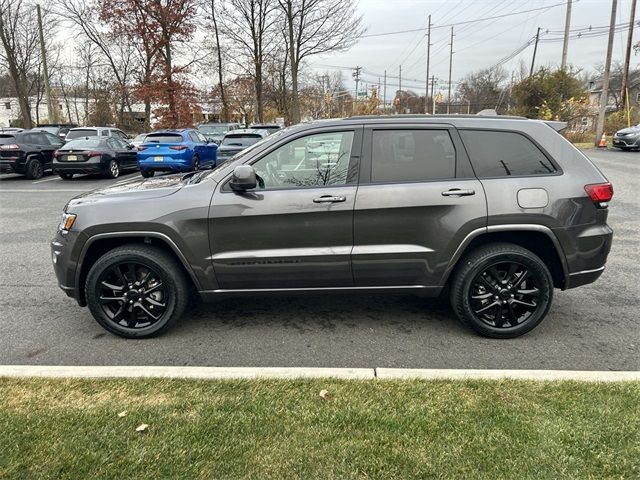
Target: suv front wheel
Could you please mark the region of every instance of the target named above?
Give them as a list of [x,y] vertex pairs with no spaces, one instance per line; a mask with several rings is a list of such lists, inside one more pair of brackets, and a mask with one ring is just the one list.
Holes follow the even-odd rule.
[[155,336],[167,330],[176,323],[186,307],[189,295],[188,286],[182,266],[173,256],[158,248],[146,245],[127,245],[111,250],[98,259],[89,271],[85,286],[85,293],[89,309],[99,324],[112,333],[125,338],[143,338]]
[[483,246],[473,251],[463,259],[454,276],[451,291],[451,304],[461,323],[484,336],[494,338],[513,338],[529,332],[543,320],[551,305],[553,293],[553,281],[549,270],[543,261],[532,252],[517,245],[506,243],[498,243]]

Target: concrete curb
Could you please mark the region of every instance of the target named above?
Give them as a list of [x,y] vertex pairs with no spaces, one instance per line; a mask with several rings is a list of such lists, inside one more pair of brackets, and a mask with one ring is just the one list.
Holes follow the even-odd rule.
[[243,379],[262,378],[283,379],[306,378],[373,379],[421,379],[425,380],[446,379],[474,379],[491,380],[508,379],[550,381],[559,380],[570,380],[595,382],[640,381],[640,371],[601,371],[537,370],[484,370],[364,368],[333,368],[261,367],[257,368],[247,367],[201,367],[179,366],[51,366],[29,365],[0,365],[0,377],[86,378],[181,378],[204,379]]
[[263,378],[285,379],[300,378],[325,378],[329,377],[347,379],[375,379],[375,371],[371,368],[289,368],[213,367],[167,366],[55,366],[5,365],[0,367],[0,377],[36,377],[59,378],[183,378],[206,379],[240,379]]
[[377,368],[376,372],[379,379],[426,379],[430,380],[439,379],[483,379],[492,380],[505,379],[551,381],[573,380],[577,381],[600,382],[631,381],[640,381],[640,371],[582,371],[560,370],[479,370],[469,369],[465,370],[441,369],[405,369]]

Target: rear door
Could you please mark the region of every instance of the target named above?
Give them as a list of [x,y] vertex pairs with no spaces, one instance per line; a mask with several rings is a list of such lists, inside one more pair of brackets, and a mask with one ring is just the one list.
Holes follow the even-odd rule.
[[211,202],[209,227],[213,267],[221,289],[281,289],[346,287],[353,286],[350,258],[353,241],[353,209],[357,186],[357,166],[360,154],[362,126],[346,126],[298,133],[294,138],[284,140],[265,153],[252,164],[264,184],[254,190],[236,194],[227,185],[228,178],[219,185]]
[[451,126],[437,124],[425,125],[370,125],[365,128],[360,182],[356,198],[354,216],[354,245],[352,257],[355,286],[397,286],[434,287],[441,286],[443,275],[454,253],[465,237],[475,229],[485,227],[487,214],[485,195],[481,184],[474,176],[457,131]]

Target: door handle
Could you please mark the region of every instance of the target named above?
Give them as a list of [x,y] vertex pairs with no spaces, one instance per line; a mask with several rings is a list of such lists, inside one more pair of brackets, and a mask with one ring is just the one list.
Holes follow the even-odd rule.
[[344,202],[346,201],[346,197],[342,196],[333,196],[325,195],[327,196],[322,196],[318,198],[314,198],[313,201],[315,203],[335,203]]
[[454,188],[447,191],[442,192],[443,197],[444,196],[449,196],[453,197],[468,196],[473,195],[475,194],[475,190],[471,189],[462,189]]

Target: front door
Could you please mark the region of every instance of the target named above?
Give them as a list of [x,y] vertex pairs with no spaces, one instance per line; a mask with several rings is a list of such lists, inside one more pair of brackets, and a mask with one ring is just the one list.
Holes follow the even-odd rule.
[[254,190],[242,193],[233,193],[224,180],[216,189],[210,209],[210,240],[214,272],[221,289],[286,289],[353,286],[350,258],[353,241],[353,210],[357,187],[357,170],[362,134],[361,126],[328,130],[311,134],[302,132],[295,138],[277,145],[252,164],[260,178],[259,186]]
[[364,136],[360,186],[357,194],[354,213],[354,246],[352,260],[355,286],[370,286],[435,287],[441,285],[443,275],[454,252],[466,236],[475,229],[485,227],[487,219],[486,201],[482,185],[473,174],[466,154],[455,129],[446,125],[384,126],[366,127]]

